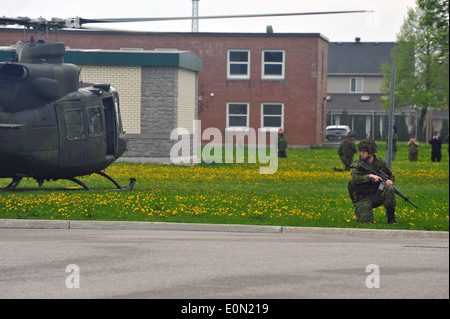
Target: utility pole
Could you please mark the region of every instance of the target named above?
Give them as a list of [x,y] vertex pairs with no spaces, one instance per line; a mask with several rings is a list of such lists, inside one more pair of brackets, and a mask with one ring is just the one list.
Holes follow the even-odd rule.
[[191,32],[197,32],[199,31],[198,24],[198,19],[199,9],[198,5],[199,0],[192,0],[192,27]]
[[387,154],[386,152],[387,158],[387,164],[390,170],[391,168],[392,170],[392,158],[393,130],[394,110],[395,88],[395,84],[396,70],[395,66],[392,66],[391,70],[390,91],[390,103],[389,108],[388,125]]

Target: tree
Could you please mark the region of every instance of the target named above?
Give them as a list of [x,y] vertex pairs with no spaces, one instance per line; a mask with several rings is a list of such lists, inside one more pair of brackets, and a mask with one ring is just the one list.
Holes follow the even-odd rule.
[[[423,132],[426,113],[428,108],[439,110],[448,109],[449,95],[448,72],[448,0],[418,0],[419,6],[415,9],[410,9],[400,31],[397,35],[397,43],[391,53],[393,64],[396,68],[395,97],[395,108],[401,108],[407,106],[415,106],[421,110],[418,125],[418,136],[420,140],[424,140]],[[382,64],[383,77],[382,92],[386,97],[383,101],[386,109],[389,105],[391,65]],[[433,19],[442,19],[447,24],[446,29],[447,38],[444,40],[445,29],[441,23],[436,23]],[[442,26],[444,32],[439,32],[435,29]],[[441,11],[447,8],[446,14]]]
[[345,109],[344,109],[341,116],[340,120],[340,124],[342,125],[346,125],[350,126],[351,122],[350,124],[350,117],[347,110]]
[[397,116],[395,117],[397,125],[397,129],[398,141],[408,141],[410,136],[409,136],[408,132],[408,128],[406,122],[406,117],[403,113],[401,116]]
[[449,122],[448,120],[444,120],[441,128],[440,135],[444,140],[447,138],[446,142],[448,142],[449,128]]
[[366,121],[365,116],[356,116],[356,121],[355,125],[356,137],[357,140],[361,140],[367,137],[368,137],[366,133]]
[[439,52],[436,56],[437,62],[448,65],[449,53],[449,0],[418,0],[419,7],[424,11],[420,21],[421,25],[426,27],[432,31],[430,38],[440,47]]

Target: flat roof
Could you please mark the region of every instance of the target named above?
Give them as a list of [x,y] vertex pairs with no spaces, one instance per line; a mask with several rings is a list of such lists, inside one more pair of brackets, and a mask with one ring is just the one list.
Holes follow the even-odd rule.
[[[155,51],[111,50],[74,50],[70,49],[65,52],[64,59],[64,63],[71,63],[79,65],[112,65],[141,66],[164,67],[171,67],[187,69],[187,70],[199,72],[203,70],[203,64],[201,59],[191,51]],[[11,60],[12,53],[16,51],[10,47],[0,47],[0,61],[6,62]]]
[[[263,32],[222,32],[162,32],[142,31],[98,30],[90,30],[86,29],[82,30],[76,29],[65,29],[61,30],[58,30],[58,34],[78,34],[87,33],[103,35],[122,35],[145,36],[175,36],[204,37],[208,36],[221,37],[318,37],[328,42],[330,42],[328,38],[319,32],[315,33],[279,33],[275,32],[271,33]],[[6,27],[0,29],[0,32],[19,32],[23,34],[23,28]],[[50,36],[54,36],[52,33]]]
[[176,67],[198,72],[202,71],[202,60],[191,51],[155,51],[111,50],[76,50],[68,49],[64,57],[64,62],[85,65],[116,65],[139,66],[168,67]]

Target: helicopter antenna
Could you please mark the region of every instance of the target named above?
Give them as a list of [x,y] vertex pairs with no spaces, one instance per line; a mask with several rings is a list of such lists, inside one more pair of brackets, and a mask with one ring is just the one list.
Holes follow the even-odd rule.
[[199,6],[199,0],[192,0],[192,26],[191,30],[193,33],[198,32],[199,32],[198,22]]

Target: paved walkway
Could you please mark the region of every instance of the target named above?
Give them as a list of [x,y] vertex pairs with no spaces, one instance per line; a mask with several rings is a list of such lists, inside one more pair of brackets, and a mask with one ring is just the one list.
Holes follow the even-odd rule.
[[404,230],[366,229],[344,228],[295,227],[276,226],[241,225],[227,224],[205,224],[183,223],[145,222],[104,221],[90,221],[76,220],[72,221],[60,220],[43,220],[21,219],[0,219],[0,228],[19,228],[42,229],[96,229],[119,230],[166,230],[189,231],[237,232],[256,233],[287,233],[310,234],[363,235],[387,237],[422,238],[449,238],[449,232]]

